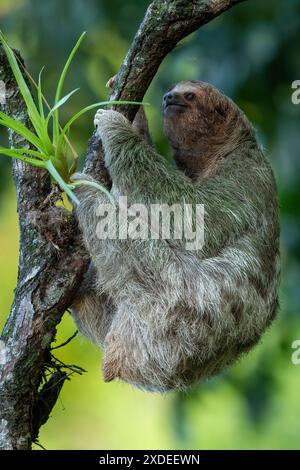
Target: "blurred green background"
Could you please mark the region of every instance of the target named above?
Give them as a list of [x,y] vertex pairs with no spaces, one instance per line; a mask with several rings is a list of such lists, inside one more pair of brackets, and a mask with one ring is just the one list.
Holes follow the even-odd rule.
[[[153,136],[160,151],[168,154],[169,150],[161,130],[160,102],[163,92],[171,83],[184,79],[199,79],[213,83],[236,101],[256,126],[259,138],[269,155],[277,178],[281,204],[282,240],[282,275],[280,315],[274,326],[269,330],[258,347],[223,375],[186,393],[152,394],[136,390],[125,384],[117,383],[104,384],[100,374],[100,352],[80,336],[56,353],[64,362],[78,364],[89,371],[81,377],[75,376],[66,384],[47,424],[41,429],[40,442],[49,449],[300,449],[300,366],[291,364],[292,342],[300,337],[300,233],[299,229],[300,165],[299,143],[300,107],[291,103],[291,82],[300,78],[300,4],[298,0],[251,0],[236,7],[186,39],[166,58],[147,94],[147,99],[151,104],[147,111]],[[66,92],[80,85],[81,89],[65,107],[66,117],[86,105],[107,97],[105,83],[118,69],[149,2],[141,0],[52,0],[0,0],[0,14],[1,28],[13,46],[21,50],[29,70],[36,78],[41,67],[45,64],[44,79],[47,98],[52,98],[57,77],[70,50],[83,30],[88,30],[88,35],[76,57],[67,81]],[[17,272],[18,246],[18,231],[15,196],[8,159],[0,157],[0,327],[4,322],[12,301]],[[92,113],[78,121],[72,135],[78,151],[84,156],[87,140],[92,132]],[[58,343],[66,339],[76,330],[72,321],[66,314],[58,331]],[[1,145],[6,139],[6,134],[0,133]]]

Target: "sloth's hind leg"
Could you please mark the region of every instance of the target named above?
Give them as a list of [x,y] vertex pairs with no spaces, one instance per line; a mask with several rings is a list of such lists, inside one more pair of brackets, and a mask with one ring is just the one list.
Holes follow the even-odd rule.
[[114,316],[115,308],[108,296],[104,294],[98,294],[96,289],[95,282],[96,271],[94,267],[91,263],[83,282],[75,298],[71,307],[71,314],[76,324],[79,331],[97,345],[103,346],[105,338],[110,328]]

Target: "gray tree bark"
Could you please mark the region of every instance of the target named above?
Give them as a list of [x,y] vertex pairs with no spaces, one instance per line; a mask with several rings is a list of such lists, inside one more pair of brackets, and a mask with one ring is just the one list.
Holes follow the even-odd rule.
[[[20,250],[18,280],[13,304],[0,341],[0,449],[30,449],[33,441],[37,438],[40,426],[46,422],[67,375],[65,369],[53,361],[50,352],[50,346],[55,337],[56,328],[79,286],[89,263],[89,256],[82,245],[76,222],[72,215],[66,222],[59,209],[53,209],[57,195],[51,186],[49,176],[43,171],[26,165],[19,161],[13,163],[13,178],[16,186],[20,233]],[[164,58],[181,39],[243,0],[155,0],[150,5],[117,76],[111,98],[116,99],[141,101],[159,66]],[[23,122],[27,122],[26,108],[2,49],[0,47],[0,80],[4,81],[7,90],[5,112]],[[94,134],[89,143],[85,171],[97,178],[109,187],[109,176],[104,166],[101,145]],[[121,110],[130,120],[134,118],[137,108],[125,105]],[[25,146],[19,135],[10,132],[11,146]],[[45,382],[45,372],[49,376]],[[53,231],[53,222],[56,227]]]

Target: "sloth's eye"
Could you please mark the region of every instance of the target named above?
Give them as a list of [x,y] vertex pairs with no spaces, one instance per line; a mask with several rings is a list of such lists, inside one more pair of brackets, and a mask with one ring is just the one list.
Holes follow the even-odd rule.
[[191,92],[188,92],[184,94],[185,99],[189,101],[192,101],[194,99],[195,95],[195,94]]

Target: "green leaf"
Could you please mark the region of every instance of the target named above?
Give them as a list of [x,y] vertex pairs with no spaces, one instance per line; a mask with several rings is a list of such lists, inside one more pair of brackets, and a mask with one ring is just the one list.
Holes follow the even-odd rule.
[[77,181],[71,183],[69,186],[74,188],[79,187],[83,185],[93,187],[99,190],[105,194],[107,196],[111,203],[114,207],[116,206],[115,201],[112,195],[111,194],[104,186],[93,181],[85,180],[75,180]]
[[[73,58],[83,39],[87,32],[83,32],[76,43],[70,54],[61,74],[57,87],[54,104],[55,105],[58,103],[61,98],[62,92],[63,87],[66,76],[67,73]],[[55,145],[57,141],[59,134],[59,114],[57,109],[54,114],[53,131],[53,141]]]
[[79,200],[76,196],[72,191],[67,183],[62,179],[60,175],[55,168],[51,160],[49,160],[45,163],[45,167],[46,167],[53,178],[58,184],[63,191],[67,193],[67,194],[70,198],[72,200],[78,205],[80,204]]
[[73,94],[79,90],[79,88],[75,89],[68,94],[66,95],[57,102],[54,107],[50,110],[48,116],[47,114],[46,122],[48,125],[49,120],[51,117],[59,107],[61,107]]
[[144,103],[131,101],[105,101],[101,102],[95,103],[86,107],[82,109],[71,118],[66,124],[63,129],[63,132],[66,132],[70,127],[73,123],[76,120],[84,114],[89,111],[95,108],[97,108],[106,105],[125,105],[129,104],[136,105],[144,105],[144,104],[148,105],[148,103]]
[[26,104],[27,112],[30,120],[38,136],[43,142],[44,147],[46,148],[49,153],[51,153],[53,148],[52,144],[49,138],[47,131],[44,126],[44,120],[42,115],[40,115],[38,110],[33,99],[30,91],[25,80],[18,64],[17,60],[13,51],[8,44],[2,32],[0,30],[0,41],[1,41],[8,60],[22,95]]
[[21,155],[31,155],[42,160],[44,160],[48,159],[47,155],[43,154],[43,153],[26,148],[20,148],[8,149],[4,147],[0,146],[0,152],[11,151],[17,153]]
[[41,80],[41,76],[44,69],[44,66],[39,73],[38,84],[38,98],[39,108],[39,112],[44,122],[44,115],[43,98],[42,87]]
[[46,149],[42,140],[38,137],[32,132],[22,123],[19,121],[15,120],[4,113],[0,111],[0,125],[2,125],[14,131],[23,137],[43,153],[47,153]]
[[18,64],[17,60],[13,51],[8,44],[2,32],[0,30],[0,39],[2,43],[5,52],[8,60],[11,67],[20,90],[26,104],[27,109],[29,117],[35,129],[39,136],[43,133],[43,129],[41,118],[39,114],[31,94],[21,71]]
[[0,155],[3,155],[20,160],[24,162],[33,166],[41,168],[45,168],[45,162],[34,158],[24,156],[12,149],[8,149],[1,147],[0,150]]

